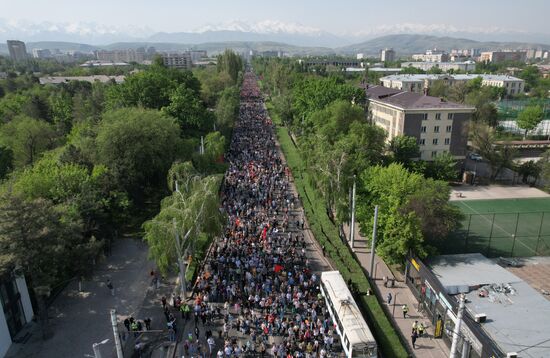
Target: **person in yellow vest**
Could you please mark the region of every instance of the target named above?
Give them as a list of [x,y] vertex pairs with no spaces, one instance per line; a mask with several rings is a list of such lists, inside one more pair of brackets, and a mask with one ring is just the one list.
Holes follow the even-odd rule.
[[412,332],[413,332],[417,331],[418,334],[418,329],[419,326],[418,321],[415,320],[413,324],[412,325]]
[[423,337],[423,335],[425,331],[425,328],[423,324],[424,323],[420,323],[417,328],[418,334],[419,337]]
[[402,306],[403,318],[406,318],[407,315],[409,310],[408,306],[405,304]]
[[184,303],[183,302],[180,306],[180,310],[182,319],[186,319],[189,317],[190,309],[188,304]]

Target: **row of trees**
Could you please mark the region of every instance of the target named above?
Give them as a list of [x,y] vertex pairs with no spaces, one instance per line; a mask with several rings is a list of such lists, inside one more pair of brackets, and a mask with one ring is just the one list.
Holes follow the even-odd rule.
[[[385,130],[369,122],[365,105],[365,92],[359,88],[346,83],[339,75],[320,76],[302,71],[282,60],[270,60],[261,59],[254,61],[254,68],[260,74],[263,86],[269,91],[274,109],[288,127],[298,146],[306,169],[315,187],[322,195],[326,202],[327,210],[337,225],[349,221],[349,192],[355,177],[358,185],[359,201],[358,219],[365,233],[370,231],[374,205],[381,205],[381,218],[379,255],[391,262],[400,262],[410,248],[422,256],[432,252],[435,242],[443,238],[458,225],[461,214],[448,203],[450,191],[446,182],[436,179],[454,179],[456,175],[455,162],[451,156],[446,156],[433,163],[418,161],[419,149],[416,139],[411,137],[397,137],[387,146]],[[438,221],[444,215],[445,220]]]

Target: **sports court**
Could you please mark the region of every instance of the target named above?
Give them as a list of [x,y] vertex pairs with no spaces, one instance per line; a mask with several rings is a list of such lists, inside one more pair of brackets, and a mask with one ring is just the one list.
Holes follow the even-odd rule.
[[461,209],[465,216],[463,220],[461,229],[454,233],[445,243],[445,247],[440,248],[443,253],[465,253],[480,252],[489,257],[521,257],[550,255],[550,198],[517,198],[515,199],[476,200],[452,201],[452,203]]

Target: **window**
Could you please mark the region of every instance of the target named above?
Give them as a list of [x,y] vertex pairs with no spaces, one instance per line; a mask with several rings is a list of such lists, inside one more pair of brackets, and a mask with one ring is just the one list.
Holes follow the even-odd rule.
[[446,132],[448,133],[452,132],[452,125],[448,125],[447,127],[446,125]]
[[432,158],[435,158],[437,155],[437,151],[432,151],[432,155],[431,153]]
[[515,89],[511,89],[510,92],[510,94],[513,94],[511,95],[515,94]]
[[445,138],[445,143],[444,141],[445,145],[449,145],[450,143],[450,138]]
[[426,133],[426,126],[421,126],[421,131],[422,133]]
[[421,145],[425,145],[425,139],[423,138],[419,140],[419,144]]
[[428,119],[428,115],[429,114],[425,113],[422,115],[422,119],[425,120],[427,120]]
[[434,126],[434,133],[439,133],[439,126]]
[[514,82],[512,82],[511,85],[512,88],[515,88],[516,87],[516,83]]
[[441,120],[441,113],[436,113],[435,116],[436,121],[437,120]]
[[453,113],[448,113],[448,120],[452,120],[453,118]]
[[434,138],[432,142],[435,146],[436,145],[438,144],[438,138]]

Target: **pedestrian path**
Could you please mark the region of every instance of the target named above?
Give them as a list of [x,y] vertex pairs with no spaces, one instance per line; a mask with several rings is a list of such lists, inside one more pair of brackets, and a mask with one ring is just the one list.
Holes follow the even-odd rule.
[[[383,260],[375,254],[373,271],[375,277],[376,289],[382,298],[386,301],[389,293],[393,296],[390,304],[385,303],[383,307],[388,312],[399,329],[401,334],[405,338],[409,350],[413,352],[415,357],[422,358],[438,358],[449,357],[450,351],[449,347],[440,339],[433,338],[433,328],[429,318],[422,313],[418,311],[418,302],[404,281],[402,276],[396,277]],[[370,270],[371,262],[370,258],[371,254],[369,244],[366,238],[362,237],[356,232],[354,246],[353,250],[357,256],[360,263],[367,272]],[[424,337],[418,338],[416,342],[416,349],[413,349],[411,339],[412,327],[415,321],[422,322],[427,328]],[[395,280],[394,287],[389,288],[384,285],[384,277]],[[407,317],[403,317],[402,307],[405,303],[409,309]],[[349,238],[349,227],[345,226],[344,231]]]

